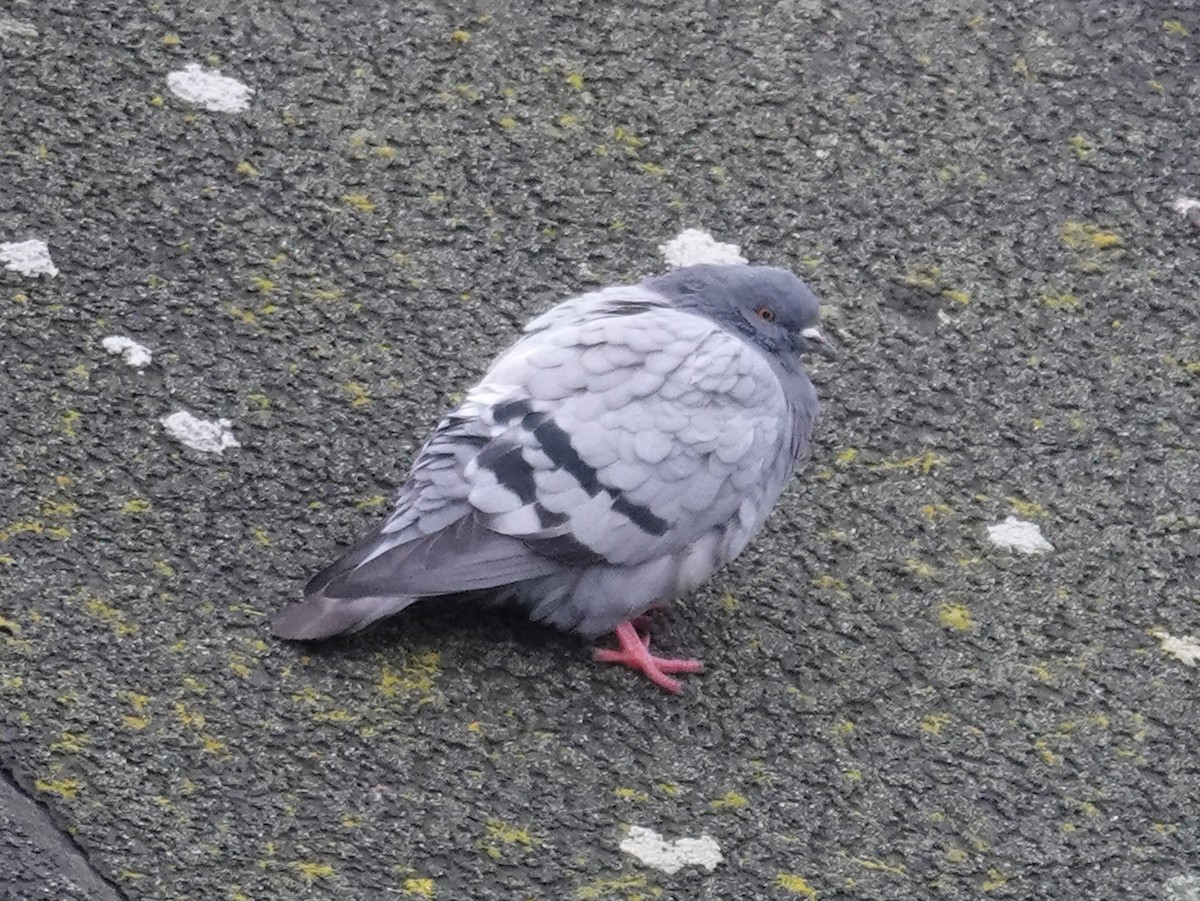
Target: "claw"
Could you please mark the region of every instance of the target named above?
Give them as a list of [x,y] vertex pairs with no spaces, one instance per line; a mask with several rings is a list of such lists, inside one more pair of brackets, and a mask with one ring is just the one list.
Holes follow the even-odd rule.
[[621,648],[615,650],[598,648],[594,653],[594,659],[601,662],[621,664],[642,673],[658,686],[669,692],[679,694],[683,688],[681,681],[669,677],[667,673],[696,673],[703,669],[702,661],[692,659],[660,658],[649,653],[649,634],[641,636],[633,620],[620,625],[614,630]]

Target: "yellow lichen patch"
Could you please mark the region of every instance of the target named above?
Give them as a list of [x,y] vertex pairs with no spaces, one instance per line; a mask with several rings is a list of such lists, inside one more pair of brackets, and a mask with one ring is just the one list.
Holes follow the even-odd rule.
[[228,757],[227,746],[225,742],[211,735],[206,734],[201,736],[201,746],[204,752],[224,757]]
[[[576,898],[580,901],[598,901],[602,899],[623,895],[628,899],[643,899],[647,897],[638,890],[645,888],[647,881],[644,875],[630,875],[612,878],[600,877],[582,885],[576,891]],[[657,897],[658,893],[654,891],[653,896]]]
[[90,598],[85,603],[85,609],[93,617],[107,624],[118,637],[124,637],[137,631],[137,626],[127,623],[123,613],[105,602],[99,598]]
[[245,160],[241,160],[235,168],[236,173],[248,178],[257,178],[262,173],[253,164]]
[[878,470],[911,469],[919,469],[923,475],[928,475],[937,466],[945,463],[946,459],[930,450],[915,456],[893,460],[886,460],[873,464],[871,468]]
[[322,301],[334,301],[339,300],[343,297],[345,293],[342,289],[335,287],[329,287],[325,288],[316,288],[308,292],[308,296],[315,300]]
[[847,448],[837,453],[835,457],[835,463],[840,466],[845,466],[854,463],[857,459],[859,455],[859,451],[854,448]]
[[646,792],[627,787],[618,787],[614,789],[614,795],[621,800],[638,803],[643,803],[647,801],[649,796]]
[[1069,311],[1078,309],[1081,305],[1080,300],[1075,295],[1068,292],[1057,293],[1051,292],[1040,294],[1039,299],[1040,303],[1049,309],[1057,311]]
[[629,150],[634,150],[644,145],[645,141],[637,136],[631,131],[621,126],[615,126],[613,132],[613,137],[616,142],[624,146]]
[[174,33],[168,33],[162,37],[161,42],[163,46],[171,47],[180,45],[181,41],[178,35]]
[[813,578],[810,583],[814,588],[841,591],[846,591],[848,587],[846,582],[828,574],[824,574]]
[[810,885],[804,877],[799,874],[781,872],[776,875],[774,883],[775,887],[799,896],[816,900],[818,894],[817,890]]
[[135,515],[145,513],[151,510],[152,506],[151,502],[142,498],[131,498],[123,503],[119,511],[125,515]]
[[986,877],[981,884],[982,891],[992,891],[1001,888],[1007,884],[1010,877],[997,868],[990,868],[987,873]]
[[1117,233],[1099,228],[1095,224],[1071,220],[1067,220],[1062,227],[1061,240],[1064,245],[1070,249],[1078,251],[1095,250],[1102,250],[1120,246],[1123,242],[1121,237]]
[[642,162],[637,165],[643,172],[656,177],[662,177],[668,174],[669,170],[658,164],[650,162]]
[[1037,518],[1044,517],[1047,512],[1043,506],[1035,502],[1023,500],[1015,496],[1009,496],[1007,499],[1012,506],[1014,513],[1023,518]]
[[230,317],[238,320],[245,324],[253,324],[257,322],[257,315],[254,311],[244,309],[236,305],[231,304],[225,308],[227,313]]
[[1081,134],[1077,134],[1070,138],[1069,143],[1074,151],[1080,159],[1086,159],[1094,156],[1096,149],[1096,145],[1085,136]]
[[76,426],[83,416],[79,411],[71,409],[65,412],[61,415],[60,419],[63,432],[68,437],[73,438],[77,436]]
[[336,873],[331,865],[310,861],[295,861],[290,864],[309,885],[313,884],[319,879],[325,879],[332,878]]
[[414,695],[420,696],[422,703],[431,699],[434,677],[439,673],[440,653],[431,650],[418,654],[397,672],[386,664],[382,666],[378,689],[383,696],[389,698],[404,697]]
[[190,710],[185,703],[179,702],[174,705],[174,709],[176,716],[183,725],[197,729],[203,728],[206,723],[206,718],[202,713]]
[[271,544],[271,540],[269,534],[266,529],[260,526],[251,528],[251,534],[257,544],[264,546],[267,546]]
[[903,865],[897,864],[890,864],[883,861],[866,858],[859,858],[854,861],[864,868],[870,870],[884,872],[900,876],[907,876],[907,870]]
[[940,737],[943,727],[951,722],[952,718],[949,714],[940,713],[938,714],[928,714],[923,717],[919,724],[920,731]]
[[39,534],[43,532],[45,528],[44,524],[38,521],[18,521],[12,523],[0,531],[0,541],[7,541],[12,537],[19,534],[28,533]]
[[51,750],[62,751],[66,753],[81,753],[85,747],[91,740],[88,735],[69,732],[62,732],[59,741],[55,742],[50,745]]
[[1033,746],[1039,757],[1046,764],[1052,766],[1059,764],[1062,758],[1050,748],[1049,743],[1045,738],[1039,738],[1034,741]]
[[556,122],[560,128],[570,128],[576,126],[578,123],[578,118],[573,114],[568,113],[559,116],[556,120]]
[[371,398],[368,389],[363,385],[357,382],[352,381],[343,386],[344,390],[350,395],[350,405],[357,408],[367,405],[371,403]]
[[971,294],[967,291],[960,289],[948,289],[943,290],[940,295],[961,306],[965,306],[969,304],[971,299]]
[[938,620],[943,627],[959,632],[966,632],[971,630],[974,625],[969,609],[965,605],[948,603],[940,606],[938,610]]
[[953,510],[950,506],[943,504],[926,504],[921,507],[921,512],[924,517],[931,521],[936,521],[937,519],[952,515]]
[[583,89],[584,83],[584,76],[579,72],[570,72],[565,77],[566,83],[573,89],[578,91]]
[[341,199],[344,204],[363,214],[370,214],[377,208],[366,193],[349,193],[342,195]]
[[541,840],[532,835],[528,828],[515,826],[496,819],[490,819],[486,822],[484,835],[477,841],[477,846],[493,859],[500,859],[506,851],[515,851],[522,853],[531,849],[536,845],[541,845]]
[[902,283],[910,287],[916,288],[931,292],[936,292],[940,286],[941,267],[935,264],[923,264],[919,263],[910,265],[900,279]]
[[1163,30],[1170,34],[1181,37],[1187,37],[1190,33],[1189,29],[1179,20],[1164,20],[1162,23]]
[[1,615],[0,616],[0,631],[6,632],[10,635],[16,636],[20,634],[21,630],[20,624]]
[[425,898],[434,898],[436,892],[434,879],[423,877],[407,877],[402,884],[402,889],[405,894],[416,897]]
[[126,726],[135,731],[140,731],[146,727],[149,723],[149,718],[144,716],[133,714],[124,714],[122,719]]
[[709,802],[710,806],[716,810],[734,810],[746,807],[748,803],[748,799],[740,793],[734,790],[730,790],[720,797]]
[[904,561],[904,566],[907,571],[921,578],[930,578],[936,574],[936,569],[931,565],[915,558],[910,558]]
[[72,502],[66,501],[54,501],[48,500],[42,503],[41,511],[43,516],[48,517],[69,517],[74,515],[79,509],[78,505]]
[[1043,662],[1040,662],[1029,666],[1030,673],[1039,681],[1046,682],[1052,681],[1053,675],[1047,664]]
[[346,722],[352,719],[352,715],[347,710],[339,708],[335,708],[327,711],[319,711],[312,714],[312,720],[319,722]]
[[497,125],[504,129],[511,129],[516,127],[518,123],[516,119],[510,116],[504,116],[497,120]]
[[456,43],[461,44],[465,44],[471,42],[472,36],[468,31],[461,29],[457,29],[451,33],[451,40]]
[[35,788],[41,792],[58,796],[67,799],[75,799],[82,787],[82,781],[75,778],[64,778],[66,779],[42,780],[35,780]]
[[251,671],[250,667],[236,657],[230,661],[228,665],[231,671],[240,678],[245,679],[249,676]]
[[956,847],[946,847],[943,854],[944,858],[949,862],[957,864],[965,862],[969,857],[966,851]]
[[1017,56],[1014,60],[1012,67],[1012,71],[1019,75],[1028,82],[1033,83],[1037,81],[1037,76],[1029,67],[1027,60],[1024,56]]

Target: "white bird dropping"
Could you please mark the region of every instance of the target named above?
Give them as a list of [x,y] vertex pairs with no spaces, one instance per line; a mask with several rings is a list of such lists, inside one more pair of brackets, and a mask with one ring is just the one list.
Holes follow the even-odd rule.
[[701,263],[722,264],[743,264],[748,261],[741,253],[738,245],[717,242],[710,233],[697,229],[687,229],[669,242],[662,244],[659,248],[669,268],[679,268]]
[[51,277],[58,275],[59,271],[51,259],[47,243],[36,238],[20,242],[0,243],[0,259],[8,269],[27,276],[44,275]]
[[221,453],[228,448],[241,446],[231,431],[231,421],[223,418],[215,421],[203,420],[186,411],[178,411],[159,420],[172,438],[195,450],[208,453]]
[[635,857],[644,864],[658,869],[668,874],[673,874],[687,865],[697,865],[711,872],[724,860],[718,844],[711,836],[703,834],[698,838],[680,838],[673,841],[666,841],[662,835],[651,829],[635,825],[630,828],[628,836],[619,844],[620,850]]
[[190,64],[182,70],[168,73],[167,84],[172,93],[187,102],[194,103],[214,112],[236,113],[245,111],[249,106],[253,89],[238,80],[222,75],[219,70],[204,68],[198,64]]
[[1053,545],[1044,538],[1038,525],[1009,515],[1003,522],[987,527],[988,537],[997,546],[1030,555],[1054,551]]
[[105,337],[101,343],[108,353],[121,356],[126,364],[133,368],[140,370],[152,362],[152,351],[127,336],[114,336]]

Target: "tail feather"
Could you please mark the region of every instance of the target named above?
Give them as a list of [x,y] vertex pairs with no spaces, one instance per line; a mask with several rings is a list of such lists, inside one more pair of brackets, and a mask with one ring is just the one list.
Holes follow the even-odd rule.
[[314,640],[363,629],[380,618],[399,612],[421,598],[497,588],[546,575],[561,568],[554,562],[533,552],[520,540],[493,532],[473,517],[466,517],[430,535],[393,534],[376,529],[308,583],[304,599],[285,606],[272,620],[272,631],[279,637],[296,640]]
[[287,605],[272,618],[271,629],[277,637],[294,640],[316,640],[347,632],[356,632],[383,618],[400,611],[415,602],[417,598],[404,596],[341,598],[317,594]]

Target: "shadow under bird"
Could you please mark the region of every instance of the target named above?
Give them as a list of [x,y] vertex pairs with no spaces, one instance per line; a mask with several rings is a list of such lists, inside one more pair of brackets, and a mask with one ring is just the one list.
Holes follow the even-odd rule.
[[610,287],[567,300],[534,319],[435,429],[418,454],[388,518],[307,584],[304,599],[284,607],[272,621],[276,636],[309,641],[361,629],[420,600],[479,591],[527,607],[531,618],[590,638],[615,631],[618,649],[595,651],[596,659],[630,666],[669,692],[682,687],[670,674],[698,672],[701,661],[654,656],[640,618],[652,606],[691,590],[740,553],[763,524],[808,445],[818,411],[817,395],[798,358],[804,353],[829,349],[817,326],[819,301],[804,283],[786,270],[764,266],[704,264],[681,268],[632,286]]

